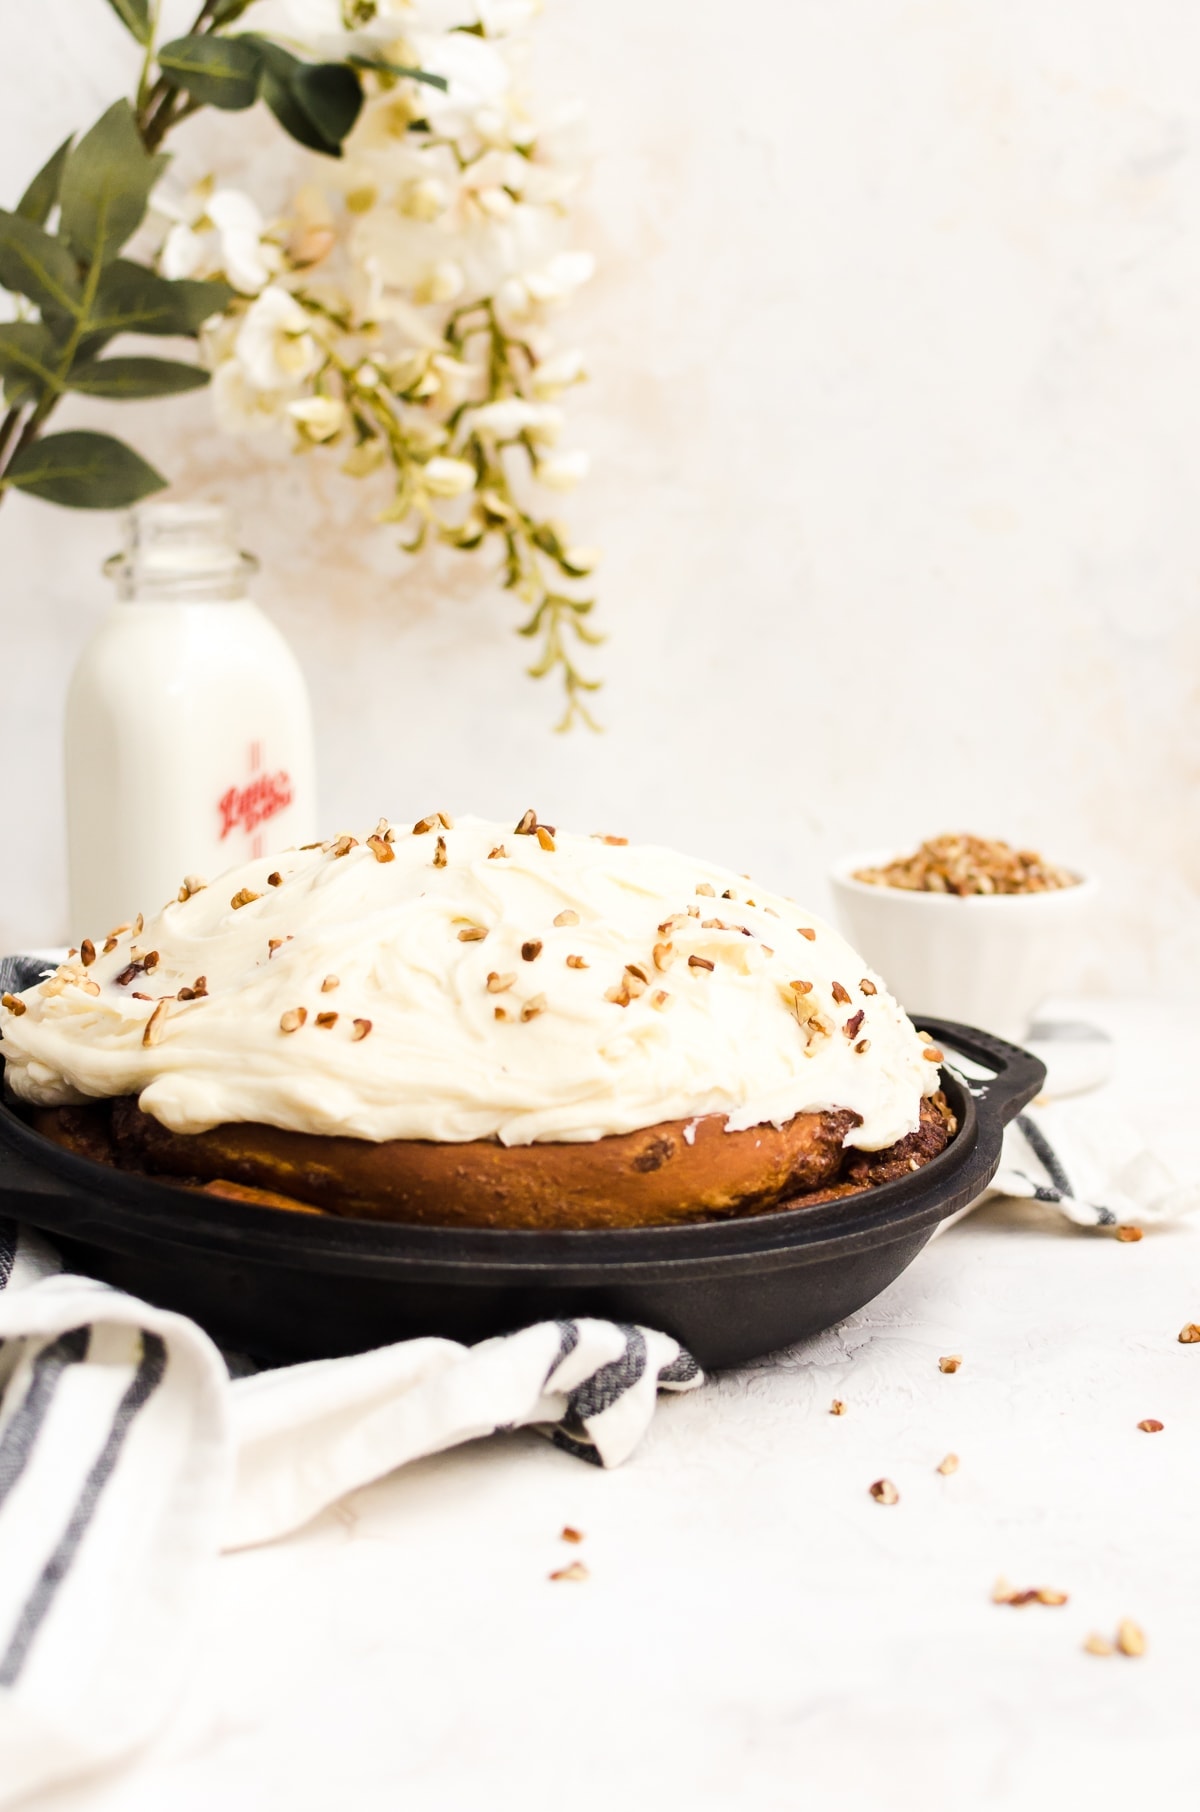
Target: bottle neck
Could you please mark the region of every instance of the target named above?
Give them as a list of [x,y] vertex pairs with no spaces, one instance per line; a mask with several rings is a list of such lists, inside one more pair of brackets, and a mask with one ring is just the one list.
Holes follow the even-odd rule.
[[116,581],[116,599],[118,604],[158,605],[235,604],[252,602],[246,583],[246,575],[239,572],[223,575],[204,574],[184,575],[175,573],[152,577],[127,571],[113,570],[115,562],[109,562],[106,570]]
[[219,506],[201,503],[149,503],[133,511],[126,519],[124,549],[105,562],[104,573],[115,582],[119,602],[192,604],[245,601],[248,579],[257,569],[257,561],[238,547],[230,514]]

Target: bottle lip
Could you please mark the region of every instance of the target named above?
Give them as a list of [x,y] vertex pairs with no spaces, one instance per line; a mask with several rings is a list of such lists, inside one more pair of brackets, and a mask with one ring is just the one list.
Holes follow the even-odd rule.
[[260,569],[257,558],[237,546],[234,515],[222,505],[204,502],[154,502],[137,506],[124,517],[124,547],[104,562],[103,572],[116,583],[120,600],[164,599],[229,600],[243,596],[248,578]]

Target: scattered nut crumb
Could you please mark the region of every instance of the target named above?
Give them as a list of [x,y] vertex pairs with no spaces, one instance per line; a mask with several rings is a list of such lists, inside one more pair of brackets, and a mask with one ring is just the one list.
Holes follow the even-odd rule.
[[551,1572],[548,1578],[552,1581],[583,1582],[590,1578],[590,1571],[583,1562],[578,1560],[570,1563],[566,1566]]
[[348,834],[343,834],[336,839],[332,846],[332,854],[335,859],[343,857],[353,848],[357,846],[357,839]]
[[1112,1642],[1099,1633],[1093,1632],[1086,1637],[1082,1645],[1084,1651],[1090,1654],[1100,1656],[1110,1656],[1115,1652]]
[[592,833],[593,840],[598,840],[610,846],[628,846],[628,837],[599,833]]
[[797,927],[799,934],[810,941],[814,941],[816,936],[815,928],[807,927]]
[[487,860],[504,858],[508,855],[504,845],[499,845],[492,848],[489,852]]
[[353,1020],[352,1041],[360,1041],[368,1035],[372,1028],[372,1021],[367,1018],[357,1018]]
[[477,925],[471,925],[459,929],[457,935],[458,941],[468,942],[482,941],[488,937],[488,928]]
[[654,991],[650,997],[650,1003],[653,1008],[660,1011],[672,1009],[674,1005],[674,998],[668,991],[660,989]]
[[1143,1630],[1130,1618],[1122,1618],[1118,1624],[1117,1631],[1116,1646],[1122,1654],[1131,1657],[1140,1657],[1146,1652],[1146,1640]]
[[447,866],[447,856],[445,838],[439,835],[437,839],[432,865],[437,868],[443,868]]
[[27,1010],[27,1003],[7,991],[0,999],[0,1003],[15,1017],[19,1017],[25,1014]]
[[1143,1237],[1143,1229],[1139,1226],[1132,1224],[1119,1224],[1115,1230],[1115,1236],[1118,1241],[1124,1243],[1130,1243],[1140,1241]]
[[486,986],[488,992],[493,994],[506,991],[514,985],[517,979],[515,973],[506,973],[490,972],[487,977]]
[[522,1023],[527,1023],[547,1010],[547,999],[543,993],[532,997],[526,1001],[521,1010],[520,1018]]
[[590,966],[581,955],[575,954],[569,954],[566,958],[566,966],[576,970],[586,969]]
[[581,1543],[584,1539],[583,1533],[572,1526],[568,1525],[563,1527],[559,1538],[565,1542],[576,1544]]
[[841,1398],[834,1398],[830,1406],[829,1413],[834,1416],[842,1416],[846,1414],[846,1404]]
[[992,1603],[1021,1607],[1035,1603],[1055,1607],[1061,1607],[1069,1602],[1068,1595],[1052,1588],[1043,1587],[1016,1590],[1001,1576],[996,1581],[991,1594]]
[[698,883],[695,890],[697,895],[707,897],[715,897],[715,890],[713,886],[706,882]]
[[1164,1425],[1160,1420],[1153,1418],[1148,1418],[1140,1421],[1137,1425],[1138,1429],[1144,1432],[1160,1432],[1164,1430]]
[[89,938],[83,938],[79,954],[84,967],[89,967],[95,962],[96,954],[94,943]]
[[339,1016],[336,1011],[323,1011],[316,1015],[315,1023],[318,1028],[329,1029],[335,1025]]
[[335,990],[340,984],[339,976],[333,974],[328,974],[324,978],[321,984],[321,992],[329,992]]
[[391,842],[386,839],[383,835],[376,833],[367,838],[367,844],[378,862],[387,863],[395,860],[395,853]]
[[938,1362],[939,1372],[946,1374],[952,1374],[959,1370],[963,1362],[962,1354],[953,1354],[940,1357]]
[[871,1484],[869,1488],[870,1495],[878,1502],[885,1505],[893,1505],[899,1501],[899,1493],[893,1482],[883,1477]]
[[569,908],[561,911],[555,916],[552,922],[557,927],[579,924],[579,913]]
[[959,1457],[954,1453],[947,1453],[936,1469],[938,1473],[947,1476],[957,1471],[959,1467]]
[[711,960],[692,953],[688,958],[688,967],[711,972],[715,970],[715,963]]
[[249,888],[242,888],[231,898],[231,906],[236,910],[263,897]]
[[868,979],[864,979],[859,982],[860,991],[865,995],[874,997],[877,993],[876,985]]
[[1181,1330],[1178,1336],[1179,1343],[1190,1344],[1200,1343],[1200,1323],[1188,1322]]
[[554,837],[547,826],[539,825],[536,829],[536,837],[540,847],[546,851],[553,852],[556,847]]
[[531,939],[523,943],[521,947],[521,956],[526,962],[531,962],[537,959],[541,952],[543,947],[542,941],[538,939]]
[[676,954],[674,946],[671,942],[661,942],[655,944],[653,948],[653,962],[656,969],[665,972],[675,961]]
[[413,826],[413,835],[425,834],[434,830],[440,821],[434,813],[419,820]]
[[281,1016],[280,1023],[280,1030],[285,1033],[291,1033],[297,1030],[305,1024],[307,1017],[307,1010],[302,1006],[285,1011]]
[[273,871],[268,877],[268,885],[272,887],[278,887],[282,885],[282,874],[278,871]]
[[832,984],[832,991],[835,1002],[842,1004],[849,1004],[851,999],[850,994],[840,982],[835,980]]

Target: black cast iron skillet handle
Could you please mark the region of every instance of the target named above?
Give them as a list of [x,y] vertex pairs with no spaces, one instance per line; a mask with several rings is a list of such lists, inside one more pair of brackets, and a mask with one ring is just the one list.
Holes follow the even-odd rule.
[[1002,1131],[1041,1090],[1046,1080],[1046,1066],[1030,1053],[992,1034],[954,1022],[917,1015],[917,1023],[947,1048],[951,1067],[955,1051],[996,1073],[991,1079],[967,1080],[983,1132]]

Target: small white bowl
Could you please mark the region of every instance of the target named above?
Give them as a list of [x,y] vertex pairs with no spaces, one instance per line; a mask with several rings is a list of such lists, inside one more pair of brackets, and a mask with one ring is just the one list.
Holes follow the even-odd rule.
[[1099,890],[1096,881],[1085,877],[1071,887],[1021,895],[955,895],[911,891],[854,880],[855,870],[884,866],[898,857],[895,850],[861,854],[835,865],[830,877],[838,914],[847,936],[907,1011],[964,1022],[1019,1044],[1043,1000],[1072,982],[1071,948]]

